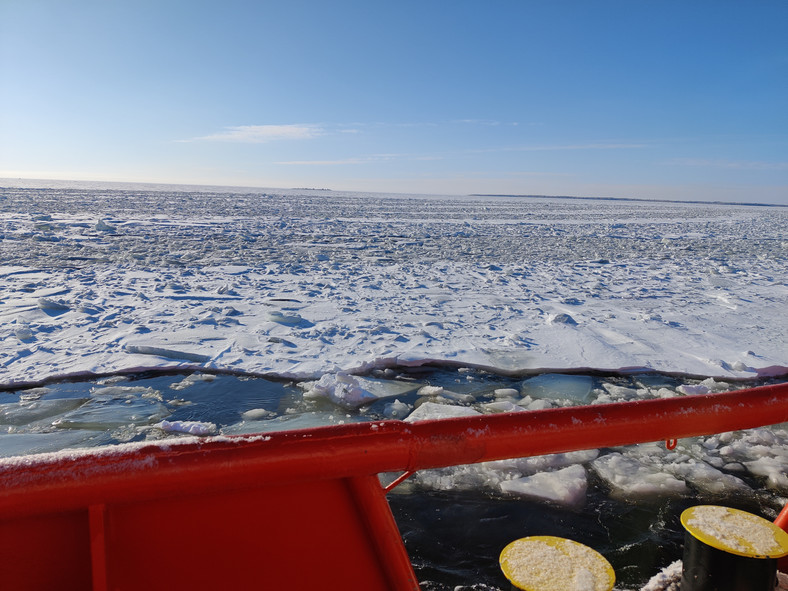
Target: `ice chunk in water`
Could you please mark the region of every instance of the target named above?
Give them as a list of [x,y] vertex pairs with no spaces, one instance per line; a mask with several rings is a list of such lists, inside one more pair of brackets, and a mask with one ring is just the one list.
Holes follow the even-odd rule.
[[767,488],[777,490],[784,493],[788,491],[788,477],[785,473],[785,458],[775,457],[770,457],[765,455],[757,459],[749,462],[745,462],[747,469],[753,474],[767,478],[766,484]]
[[590,376],[555,374],[544,374],[525,380],[521,385],[521,392],[523,396],[527,395],[536,398],[568,399],[580,402],[587,402],[590,397],[593,386],[593,380]]
[[335,403],[348,408],[356,408],[373,402],[379,399],[399,396],[415,390],[419,387],[411,383],[393,380],[382,380],[360,377],[340,372],[335,374],[324,374],[319,381],[313,384],[311,390],[304,396],[314,398],[326,397]]
[[393,380],[381,380],[370,378],[356,377],[357,384],[370,394],[376,398],[389,398],[406,394],[416,390],[417,386],[412,383],[408,382]]
[[165,432],[177,432],[201,436],[214,434],[218,429],[214,423],[195,421],[170,421],[164,420],[156,425]]
[[266,409],[260,408],[255,408],[246,411],[241,414],[242,419],[246,421],[251,421],[267,419],[273,418],[277,414],[274,412]]
[[440,404],[431,402],[426,402],[422,404],[404,420],[408,422],[449,418],[474,416],[482,414],[477,411],[469,407]]
[[682,384],[677,387],[677,391],[683,394],[690,395],[699,395],[708,394],[710,390],[706,385],[702,384],[693,385],[689,384]]
[[87,442],[101,436],[94,431],[70,430],[51,433],[30,433],[0,434],[0,457],[6,457],[59,451],[66,448],[96,445]]
[[519,471],[524,475],[530,475],[540,472],[558,469],[577,464],[586,464],[599,457],[599,451],[595,449],[589,450],[578,450],[578,451],[521,458],[511,460]]
[[500,400],[482,405],[482,409],[486,412],[491,413],[516,412],[525,411],[526,409],[508,400]]
[[444,388],[442,386],[438,386],[426,385],[428,386],[423,386],[418,389],[418,396],[436,396],[440,395],[444,392]]
[[211,382],[215,380],[216,376],[209,374],[194,373],[187,376],[179,382],[170,384],[170,388],[177,391],[183,390],[196,384],[203,382]]
[[410,410],[410,405],[407,404],[397,399],[393,402],[385,405],[383,414],[386,418],[393,419],[401,419],[407,416]]
[[678,591],[678,587],[682,574],[683,568],[683,564],[681,560],[676,560],[651,578],[646,585],[640,591]]
[[494,390],[494,394],[497,399],[505,399],[509,398],[513,399],[519,397],[519,391],[514,388],[499,388]]
[[533,475],[515,479],[502,481],[499,486],[503,492],[525,497],[550,501],[564,506],[579,507],[584,503],[586,497],[587,483],[587,476],[585,468],[580,465],[573,465],[551,472],[541,472]]
[[143,398],[148,398],[161,399],[161,393],[157,390],[151,387],[141,386],[128,386],[116,385],[114,386],[99,386],[95,387],[90,390],[92,396],[105,399],[115,398],[124,399],[137,396]]
[[9,425],[22,426],[48,417],[52,417],[75,409],[82,405],[88,399],[80,398],[63,398],[61,399],[35,400],[21,400],[20,402],[0,405],[0,425],[4,424]]
[[115,396],[97,396],[87,402],[77,409],[67,413],[52,423],[57,427],[71,429],[105,430],[131,424],[139,425],[156,423],[170,414],[169,410],[157,400],[149,398],[138,398],[134,396],[121,397]]
[[549,408],[553,406],[548,400],[540,399],[535,400],[531,400],[528,398],[523,401],[530,400],[526,406],[526,410],[541,410]]
[[686,462],[666,464],[666,469],[675,476],[684,480],[700,490],[714,495],[718,495],[738,493],[743,494],[751,493],[751,488],[740,479],[732,475],[723,473],[705,462],[692,459]]
[[333,425],[358,422],[364,422],[365,419],[340,412],[316,411],[293,415],[286,415],[266,420],[247,420],[222,428],[222,434],[231,435],[273,432],[312,428]]
[[685,482],[654,467],[647,466],[630,457],[615,452],[600,457],[591,463],[593,469],[611,488],[611,496],[630,499],[661,496],[682,495],[688,492]]

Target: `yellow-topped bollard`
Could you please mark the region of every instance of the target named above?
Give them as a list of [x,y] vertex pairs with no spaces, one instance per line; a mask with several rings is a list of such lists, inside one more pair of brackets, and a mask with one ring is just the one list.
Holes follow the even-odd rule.
[[689,508],[682,513],[681,522],[686,531],[685,536],[681,591],[773,591],[776,579],[777,559],[788,554],[788,534],[770,521],[745,511],[717,505],[702,505]]
[[611,591],[615,582],[615,574],[613,568],[603,556],[589,547],[569,539],[550,536],[533,536],[516,540],[507,545],[500,554],[499,562],[504,575],[515,587],[524,591]]

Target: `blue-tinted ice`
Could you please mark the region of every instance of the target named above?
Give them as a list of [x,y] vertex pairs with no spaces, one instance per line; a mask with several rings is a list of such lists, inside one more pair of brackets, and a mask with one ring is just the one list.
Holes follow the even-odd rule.
[[544,374],[525,380],[521,386],[521,392],[523,396],[529,396],[533,398],[566,399],[582,403],[589,401],[593,387],[593,380],[590,376],[555,374]]

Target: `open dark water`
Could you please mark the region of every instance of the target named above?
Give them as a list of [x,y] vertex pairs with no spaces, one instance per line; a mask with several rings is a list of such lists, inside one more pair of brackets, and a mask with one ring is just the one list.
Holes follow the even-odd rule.
[[[598,490],[589,494],[589,503],[581,510],[568,510],[545,503],[492,497],[483,494],[429,491],[389,496],[389,501],[422,588],[434,591],[453,591],[457,586],[508,590],[512,589],[498,568],[498,557],[502,549],[512,540],[533,535],[552,535],[572,539],[594,548],[607,558],[616,572],[616,589],[639,589],[665,566],[681,558],[684,533],[678,518],[683,510],[703,501],[695,497],[635,503],[616,501]],[[760,508],[755,500],[728,499],[726,505],[758,513]]]

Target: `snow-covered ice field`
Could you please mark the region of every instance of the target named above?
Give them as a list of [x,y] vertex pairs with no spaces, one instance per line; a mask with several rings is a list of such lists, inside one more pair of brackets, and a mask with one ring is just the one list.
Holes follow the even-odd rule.
[[353,194],[330,192],[231,193],[136,190],[4,189],[0,193],[0,342],[0,383],[35,382],[50,376],[150,366],[196,365],[315,379],[327,373],[435,360],[512,372],[573,368],[617,369],[638,367],[703,376],[747,378],[788,372],[787,326],[788,208],[619,201],[512,198],[459,198]]
[[[210,188],[77,185],[22,187],[7,181],[0,191],[0,436],[0,456],[175,437],[249,433],[380,418],[407,420],[715,392],[787,378],[788,372],[788,240],[785,236],[788,207],[544,198],[408,196],[301,190],[255,192]],[[657,444],[504,461],[418,473],[397,490],[465,491],[549,506],[571,514],[617,512],[632,503],[663,503],[646,513],[660,517],[646,538],[617,536],[619,561],[631,565],[635,547],[642,569],[624,580],[636,581],[663,556],[653,549],[667,522],[665,504],[722,498],[773,515],[788,497],[788,430],[780,426],[679,441],[674,451]],[[152,369],[181,370],[179,376],[143,372]],[[419,533],[404,524],[406,541]]]

